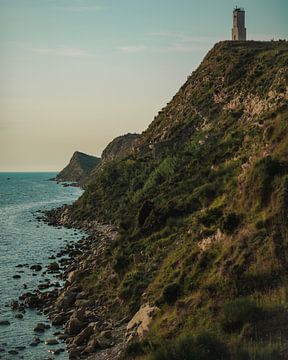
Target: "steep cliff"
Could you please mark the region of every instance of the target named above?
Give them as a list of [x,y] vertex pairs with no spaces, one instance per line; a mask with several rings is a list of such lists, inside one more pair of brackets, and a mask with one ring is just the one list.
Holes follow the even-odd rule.
[[62,171],[58,173],[55,179],[58,181],[71,181],[79,183],[85,179],[91,172],[94,168],[98,166],[101,160],[102,159],[89,155],[83,153],[78,151],[75,151],[69,163]]
[[[115,223],[120,229],[121,238],[110,245],[93,271],[82,280],[82,287],[94,298],[105,303],[113,317],[133,316],[143,303],[160,309],[144,339],[135,337],[127,348],[126,358],[136,358],[157,349],[152,359],[174,359],[171,354],[186,346],[190,349],[210,349],[209,357],[194,357],[204,359],[265,359],[286,359],[285,351],[288,341],[287,331],[288,245],[288,43],[282,42],[223,42],[216,44],[166,107],[162,109],[148,128],[133,144],[133,152],[127,157],[110,161],[93,175],[93,180],[82,196],[69,210],[70,217],[79,222],[89,219]],[[158,344],[165,339],[173,339],[179,335],[183,337],[161,349]],[[189,335],[211,330],[214,335],[195,337]]]
[[110,161],[112,161],[116,159],[120,159],[126,157],[131,154],[133,150],[133,146],[137,139],[138,139],[140,135],[138,134],[132,134],[128,133],[128,134],[123,135],[116,138],[111,141],[103,151],[101,157],[102,161],[102,165]]

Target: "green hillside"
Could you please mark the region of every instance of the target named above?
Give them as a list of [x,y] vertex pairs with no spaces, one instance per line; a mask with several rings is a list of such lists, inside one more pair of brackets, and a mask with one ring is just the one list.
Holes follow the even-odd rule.
[[[158,306],[161,310],[145,339],[128,346],[126,358],[144,358],[154,351],[153,359],[285,359],[288,345],[288,110],[288,43],[284,41],[274,42],[225,42],[217,43],[166,107],[160,111],[146,131],[138,138],[132,154],[123,159],[109,162],[95,174],[90,184],[80,199],[70,208],[70,216],[80,221],[87,219],[115,223],[120,227],[121,238],[112,244],[93,272],[83,280],[82,286],[90,291],[91,296],[104,302],[115,317],[132,316],[144,302]],[[184,348],[188,355],[197,349],[196,357],[179,354]],[[169,345],[161,348],[160,344],[170,339]]]

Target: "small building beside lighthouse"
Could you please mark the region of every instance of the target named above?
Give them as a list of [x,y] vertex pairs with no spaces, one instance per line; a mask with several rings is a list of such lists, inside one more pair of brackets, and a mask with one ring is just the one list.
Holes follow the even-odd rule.
[[237,41],[246,41],[246,36],[245,17],[245,10],[242,8],[236,7],[233,12],[233,23],[232,36],[232,40]]

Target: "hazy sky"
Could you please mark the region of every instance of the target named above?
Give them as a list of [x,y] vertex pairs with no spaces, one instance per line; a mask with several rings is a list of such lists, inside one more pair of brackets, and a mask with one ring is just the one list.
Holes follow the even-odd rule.
[[[74,151],[78,150],[99,156],[103,149],[114,137],[129,132],[142,132],[158,112],[172,97],[216,41],[231,38],[232,9],[236,4],[234,0],[51,0],[0,0],[0,171],[17,171],[59,170],[66,164]],[[236,5],[245,7],[248,39],[288,38],[287,16],[288,0],[242,0]]]

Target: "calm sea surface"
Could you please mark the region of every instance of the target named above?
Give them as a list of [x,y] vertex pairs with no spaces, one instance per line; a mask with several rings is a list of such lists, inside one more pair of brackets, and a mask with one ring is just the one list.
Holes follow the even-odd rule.
[[[84,235],[71,229],[54,228],[36,220],[37,210],[44,210],[54,208],[66,203],[71,203],[81,195],[81,189],[72,187],[64,187],[50,180],[56,173],[0,173],[0,320],[8,320],[11,324],[7,326],[0,326],[0,350],[4,348],[5,352],[0,352],[0,359],[11,359],[44,360],[54,356],[48,352],[49,346],[42,343],[35,347],[28,346],[36,335],[33,329],[38,322],[47,322],[45,316],[36,314],[34,310],[27,310],[23,319],[15,319],[16,314],[7,306],[13,299],[17,299],[23,293],[35,289],[39,283],[49,276],[43,276],[41,272],[37,273],[30,270],[30,266],[37,263],[41,263],[43,268],[52,261],[47,258],[54,254],[68,242],[77,240]],[[52,328],[39,337],[43,340],[54,338],[53,333],[59,329]],[[11,355],[7,353],[18,346],[25,346],[26,350],[21,350],[18,355]],[[66,352],[58,356],[57,359],[69,359]],[[19,264],[29,264],[21,268],[15,266]],[[18,273],[22,278],[16,279],[12,278]],[[54,346],[54,348],[63,348],[65,344]],[[28,289],[22,288],[25,283]]]

